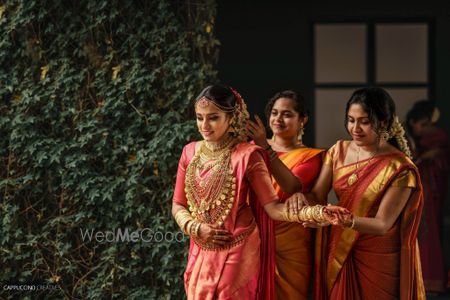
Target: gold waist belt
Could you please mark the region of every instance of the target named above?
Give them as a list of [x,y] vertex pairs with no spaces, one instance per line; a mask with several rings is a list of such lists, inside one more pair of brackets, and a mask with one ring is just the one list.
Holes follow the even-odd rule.
[[209,251],[220,251],[229,249],[238,245],[242,243],[245,239],[247,237],[252,233],[256,226],[256,224],[254,220],[253,223],[249,226],[250,227],[240,234],[234,237],[231,241],[224,245],[218,245],[211,243],[206,243],[198,239],[194,238],[193,239],[193,240],[197,246],[199,246],[202,250]]

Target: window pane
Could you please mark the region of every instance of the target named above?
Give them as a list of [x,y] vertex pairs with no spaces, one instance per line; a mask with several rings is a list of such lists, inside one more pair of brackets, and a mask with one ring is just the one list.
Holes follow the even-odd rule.
[[376,78],[377,82],[427,82],[427,74],[428,70],[427,61],[427,57],[428,29],[427,24],[380,24],[376,26]]
[[352,93],[356,89],[317,89],[315,95],[316,103],[314,120],[315,124],[315,135],[316,147],[323,148],[328,148],[334,144],[338,139],[349,139],[349,135],[346,131],[344,122],[345,118],[345,106]]
[[366,80],[366,24],[321,24],[315,26],[315,79],[316,83],[364,83]]
[[427,88],[386,88],[386,89],[393,99],[396,105],[396,112],[401,122],[405,122],[407,112],[411,109],[414,103],[419,100],[428,99],[428,93]]

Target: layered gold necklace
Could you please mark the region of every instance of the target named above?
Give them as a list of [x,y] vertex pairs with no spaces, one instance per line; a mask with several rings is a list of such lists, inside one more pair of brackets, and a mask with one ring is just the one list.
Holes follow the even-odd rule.
[[[360,147],[358,147],[357,154],[357,158],[356,167],[353,173],[348,177],[347,182],[348,186],[350,186],[354,184],[359,178],[358,176],[359,168],[359,159]],[[368,164],[370,164],[371,160],[374,158],[377,153],[379,149],[379,146],[377,146],[376,150],[370,153],[370,157],[367,163]]]
[[188,202],[190,212],[195,219],[201,222],[212,224],[222,225],[229,214],[234,202],[236,183],[231,163],[231,156],[232,150],[236,143],[234,139],[230,137],[220,144],[211,144],[205,141],[201,142],[199,149],[194,156],[186,169],[185,186],[185,190]]

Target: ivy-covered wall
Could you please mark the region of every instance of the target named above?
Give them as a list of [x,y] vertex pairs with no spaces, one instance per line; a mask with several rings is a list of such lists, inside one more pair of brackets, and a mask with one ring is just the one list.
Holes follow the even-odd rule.
[[[0,296],[4,298],[60,298],[85,299],[109,298],[122,299],[180,299],[184,295],[182,276],[186,261],[187,239],[181,236],[170,214],[171,198],[178,160],[183,145],[195,136],[191,101],[204,85],[215,81],[218,42],[213,35],[216,6],[213,0],[179,1],[169,0],[147,1],[89,0],[61,1],[13,0],[0,2],[0,286]],[[25,291],[14,290],[14,285],[51,285],[59,288]]]

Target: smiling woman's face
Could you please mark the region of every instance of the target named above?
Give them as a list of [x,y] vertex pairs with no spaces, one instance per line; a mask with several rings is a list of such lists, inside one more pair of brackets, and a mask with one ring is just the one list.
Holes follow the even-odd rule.
[[347,129],[356,145],[360,146],[367,146],[376,143],[378,139],[378,135],[373,127],[372,123],[371,123],[367,113],[360,104],[352,104],[348,110],[347,119]]
[[287,98],[278,98],[275,102],[270,113],[269,125],[274,135],[286,137],[287,138],[297,136],[301,127],[302,119],[299,114],[295,109],[295,103],[293,99]]
[[195,107],[197,126],[200,133],[205,141],[212,142],[218,142],[225,138],[228,133],[231,121],[230,115],[219,109],[213,102],[209,101],[202,101],[202,105],[197,103]]

